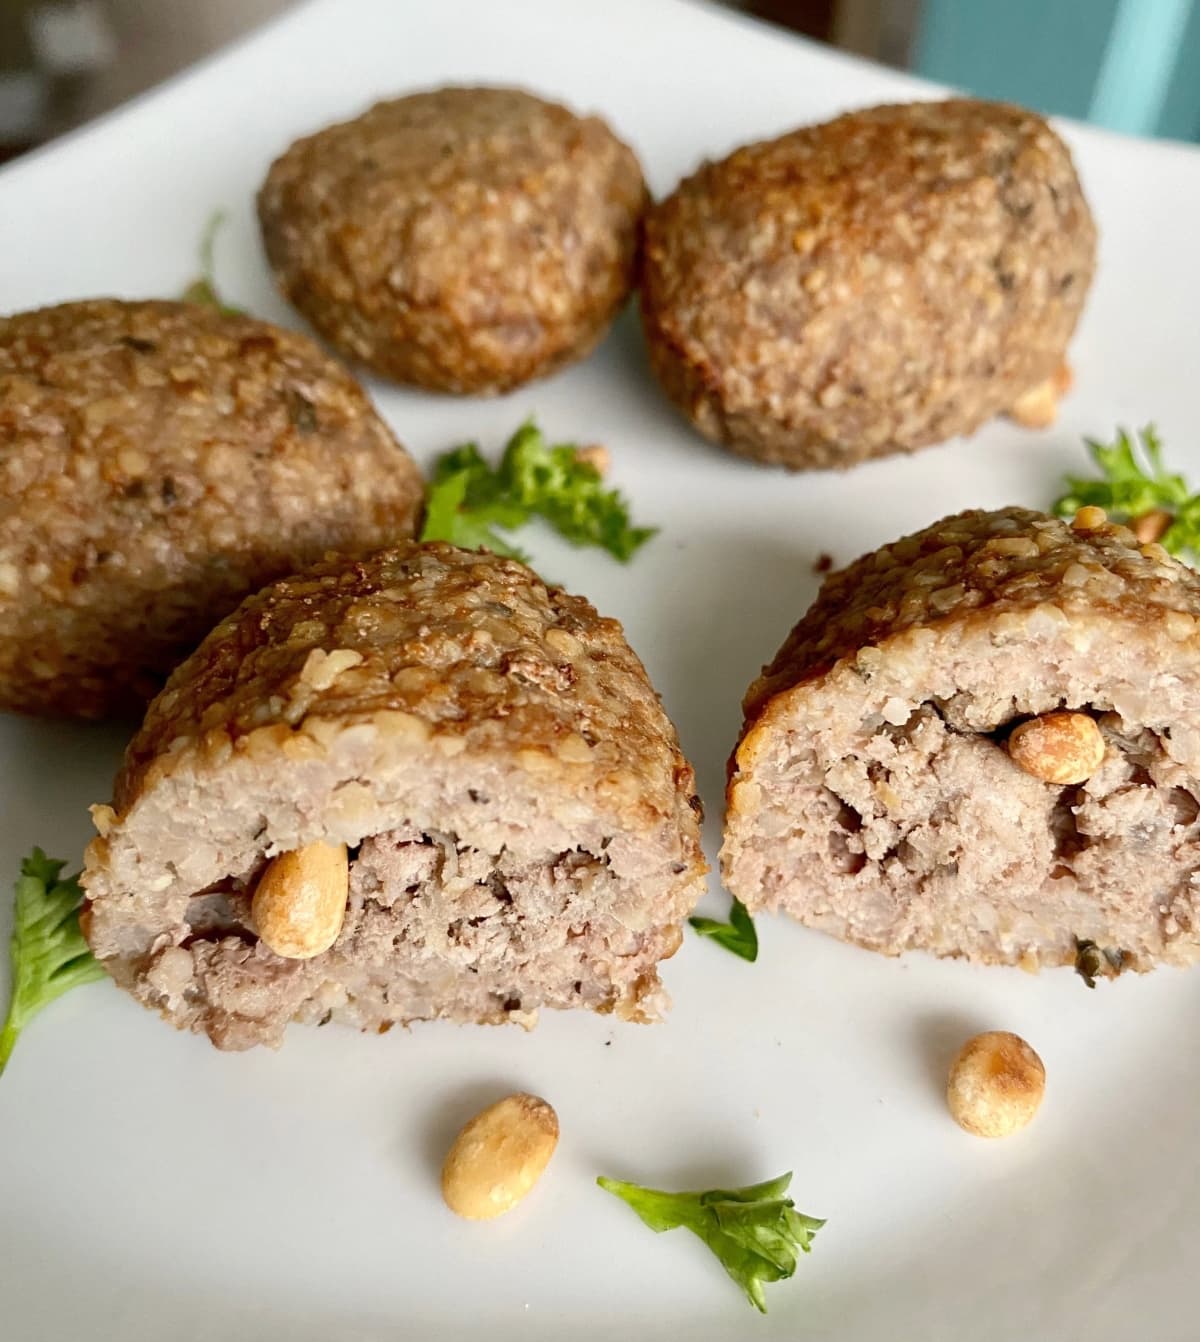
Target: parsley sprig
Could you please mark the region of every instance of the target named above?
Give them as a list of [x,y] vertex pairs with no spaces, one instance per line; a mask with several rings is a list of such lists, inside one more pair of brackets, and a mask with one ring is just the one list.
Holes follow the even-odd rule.
[[1163,464],[1161,441],[1153,425],[1148,425],[1135,436],[1120,428],[1112,445],[1091,439],[1085,440],[1089,453],[1101,472],[1101,479],[1066,476],[1068,491],[1053,503],[1055,515],[1071,518],[1083,506],[1102,507],[1113,522],[1128,524],[1138,531],[1138,523],[1161,512],[1163,528],[1156,538],[1170,553],[1200,557],[1200,494],[1192,494],[1183,476],[1168,471]]
[[21,874],[15,885],[14,924],[10,944],[12,983],[8,1013],[0,1033],[0,1070],[2,1074],[21,1032],[38,1012],[71,988],[105,977],[105,972],[88,947],[79,928],[78,913],[84,895],[76,877],[60,878],[65,862],[48,858],[40,848],[36,848],[21,864]]
[[711,939],[734,954],[750,962],[755,962],[759,950],[756,929],[750,914],[741,901],[735,898],[732,903],[729,921],[725,922],[705,917],[695,916],[689,918],[689,923],[696,932]]
[[774,1179],[739,1189],[670,1193],[600,1176],[597,1181],[600,1186],[626,1202],[653,1231],[661,1232],[681,1227],[688,1229],[707,1245],[759,1312],[766,1312],[764,1285],[792,1277],[801,1252],[809,1253],[813,1236],[826,1222],[795,1211],[793,1200],[785,1195],[792,1179],[790,1171]]
[[211,215],[201,236],[200,251],[201,274],[190,283],[181,295],[183,301],[211,307],[224,315],[244,315],[244,310],[225,303],[220,296],[216,283],[215,268],[215,238],[226,221],[225,211],[218,210]]
[[538,515],[574,545],[599,547],[626,563],[657,529],[632,526],[628,505],[618,491],[605,489],[599,471],[570,444],[548,445],[538,427],[529,420],[510,439],[497,466],[490,465],[473,442],[444,453],[435,463],[428,487],[422,540],[442,540],[470,549],[486,548],[498,554],[521,559],[527,557],[500,533],[517,530]]

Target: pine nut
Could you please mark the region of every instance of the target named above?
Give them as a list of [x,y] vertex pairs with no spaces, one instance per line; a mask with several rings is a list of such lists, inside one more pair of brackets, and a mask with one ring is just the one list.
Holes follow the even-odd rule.
[[1065,785],[1083,783],[1101,766],[1105,753],[1104,739],[1094,719],[1085,713],[1069,712],[1051,712],[1022,723],[1011,734],[1008,741],[1009,753],[1016,764],[1029,774],[1050,784]]
[[947,1100],[952,1116],[964,1130],[981,1137],[1002,1137],[1018,1131],[1031,1121],[1043,1099],[1045,1087],[1045,1068],[1040,1058],[1028,1043],[1013,1033],[994,1031],[975,1036],[964,1044],[951,1068],[947,1086]]
[[519,1092],[498,1101],[471,1119],[456,1137],[443,1166],[441,1182],[444,1201],[457,1215],[474,1220],[490,1219],[506,1213],[523,1200],[539,1180],[556,1148],[559,1132],[557,1116],[552,1106],[539,1097]]
[[1096,530],[1105,526],[1107,522],[1107,514],[1103,509],[1093,505],[1085,505],[1078,510],[1073,520],[1073,528],[1078,531]]
[[1158,542],[1172,524],[1173,518],[1169,512],[1161,509],[1152,509],[1134,518],[1129,525],[1139,543],[1145,545]]
[[289,959],[308,959],[327,951],[336,940],[344,921],[348,892],[348,855],[346,846],[317,842],[280,855],[270,861],[261,876],[252,899],[251,912],[260,938],[276,954]]
[[1009,418],[1023,427],[1034,429],[1047,427],[1054,423],[1057,414],[1058,390],[1057,379],[1051,378],[1029,389],[1016,400],[1007,412]]

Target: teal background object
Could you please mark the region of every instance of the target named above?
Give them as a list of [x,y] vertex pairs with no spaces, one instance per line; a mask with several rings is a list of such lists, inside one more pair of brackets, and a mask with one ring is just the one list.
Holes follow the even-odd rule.
[[1195,0],[925,0],[914,49],[914,68],[923,75],[986,97],[1002,98],[1133,134],[1200,140],[1200,4]]

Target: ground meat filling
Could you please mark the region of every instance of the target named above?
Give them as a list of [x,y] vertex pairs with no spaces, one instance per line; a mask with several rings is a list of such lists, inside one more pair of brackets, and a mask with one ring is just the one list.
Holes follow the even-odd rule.
[[819,596],[744,698],[746,721],[731,767],[722,861],[725,883],[752,911],[781,909],[807,925],[886,953],[922,949],[984,963],[1086,966],[1114,958],[1123,969],[1200,959],[1200,585],[1195,572],[1093,509],[1083,509],[1072,524],[1021,509],[964,512],[872,552],[826,580]]
[[1092,709],[1107,746],[1102,766],[1083,785],[1052,786],[1021,771],[1009,757],[1004,744],[1015,720],[989,732],[969,730],[952,708],[925,702],[901,724],[881,723],[859,752],[826,764],[821,789],[790,793],[790,824],[797,843],[808,846],[814,833],[828,834],[829,862],[818,875],[806,867],[804,882],[825,885],[823,900],[812,894],[814,922],[849,938],[882,947],[922,945],[948,954],[998,944],[1009,958],[1069,956],[1071,944],[1101,936],[1112,914],[1146,891],[1165,942],[1190,932],[1200,858],[1200,807],[1193,778],[1166,752],[1161,737],[1107,709]]
[[349,903],[342,930],[332,950],[311,960],[288,960],[273,953],[255,933],[250,902],[258,872],[191,897],[182,926],[159,938],[135,987],[138,995],[230,1048],[279,1042],[290,1019],[323,1024],[334,1020],[386,1029],[392,1024],[443,1017],[532,1024],[540,1007],[621,1010],[621,1001],[679,941],[676,926],[629,926],[614,916],[621,889],[606,856],[576,849],[533,859],[504,850],[496,856],[459,842],[454,834],[429,834],[403,827],[366,839],[351,857]]

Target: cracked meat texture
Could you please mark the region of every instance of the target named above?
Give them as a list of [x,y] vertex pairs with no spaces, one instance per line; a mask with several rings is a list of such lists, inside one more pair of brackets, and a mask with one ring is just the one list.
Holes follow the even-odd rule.
[[[1200,579],[1156,544],[1140,545],[1126,528],[1106,524],[1089,530],[1016,508],[958,515],[873,552],[828,579],[817,600],[746,695],[744,731],[731,763],[722,868],[727,886],[752,909],[780,909],[819,929],[889,954],[913,948],[1027,967],[1074,962],[1079,941],[1092,941],[1132,967],[1192,962],[1200,950]],[[1104,739],[1105,757],[1085,783],[1064,787],[1046,783],[1017,767],[1004,746],[1007,735],[1021,720],[1063,707],[1093,715]]]
[[651,360],[667,392],[704,435],[750,457],[792,468],[840,467],[972,432],[1037,388],[1055,396],[1068,343],[1084,304],[1095,263],[1096,232],[1067,148],[1041,116],[1004,104],[959,99],[873,108],[742,148],[720,162],[706,163],[647,215],[641,305]]
[[333,550],[360,554],[412,535],[423,496],[420,473],[351,377],[307,338],[255,320],[182,303],[91,299],[0,319],[0,709],[85,717],[140,713],[171,670],[248,592]]
[[386,377],[435,390],[463,393],[501,392],[583,357],[598,342],[632,290],[640,220],[647,198],[638,159],[602,122],[512,88],[446,88],[381,103],[354,119],[297,141],[273,164],[257,199],[265,246],[280,289],[335,348]]
[[[266,588],[221,624],[173,676],[129,748],[111,806],[93,808],[99,834],[87,853],[84,928],[91,945],[118,982],[179,1026],[206,1032],[222,1048],[280,1042],[288,1022],[338,1020],[373,1030],[420,1019],[531,1023],[539,1007],[586,1007],[637,1020],[656,1019],[666,1004],[655,966],[678,947],[681,922],[700,896],[704,872],[693,774],[643,669],[615,621],[601,618],[586,601],[545,585],[522,564],[441,544],[409,544],[358,562],[334,561]],[[330,950],[309,960],[283,960],[256,936],[251,895],[264,865],[273,855],[319,841],[346,843],[351,849],[350,890],[343,929]]]

